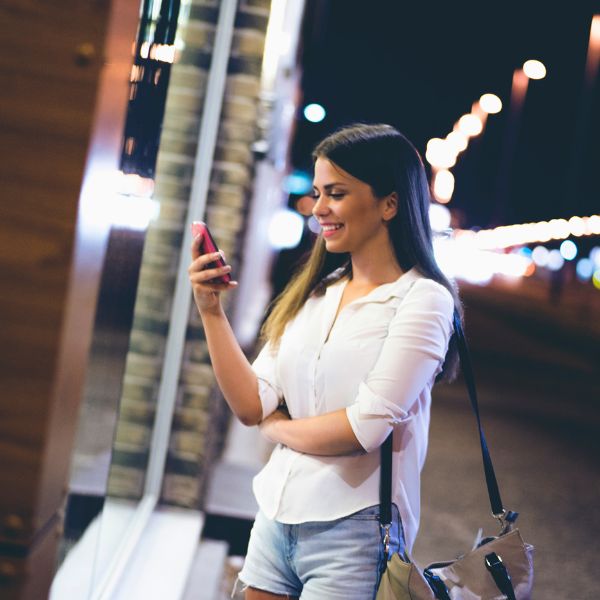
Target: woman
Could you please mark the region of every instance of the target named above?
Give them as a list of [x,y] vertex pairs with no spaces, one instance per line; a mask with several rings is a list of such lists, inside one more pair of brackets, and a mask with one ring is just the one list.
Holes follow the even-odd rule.
[[277,444],[268,463],[254,479],[254,491],[260,508],[251,534],[246,561],[238,579],[245,585],[247,600],[282,598],[363,600],[374,598],[385,560],[379,516],[380,446],[393,429],[393,517],[390,552],[410,551],[418,530],[420,495],[420,473],[426,455],[431,389],[436,380],[454,378],[458,359],[453,337],[453,310],[462,311],[457,292],[435,263],[428,213],[430,199],[426,175],[419,154],[404,136],[389,125],[354,125],[341,129],[324,139],[314,150],[314,215],[322,229],[308,260],[275,302],[261,333],[267,341],[251,366],[239,348],[221,308],[218,294],[236,284],[211,284],[208,280],[230,269],[203,269],[215,257],[199,254],[194,244],[190,277],[218,383],[233,412],[245,425],[258,425],[265,436]]

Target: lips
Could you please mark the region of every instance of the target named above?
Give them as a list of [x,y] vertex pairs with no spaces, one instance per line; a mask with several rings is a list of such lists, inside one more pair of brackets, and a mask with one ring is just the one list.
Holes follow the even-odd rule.
[[343,227],[343,224],[323,224],[322,227],[323,235],[324,237],[328,237],[336,235]]

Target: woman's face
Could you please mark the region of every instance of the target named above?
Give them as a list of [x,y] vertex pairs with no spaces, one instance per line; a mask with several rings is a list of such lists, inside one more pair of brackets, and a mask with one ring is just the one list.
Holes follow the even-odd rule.
[[312,212],[321,226],[327,250],[333,252],[347,252],[354,253],[371,245],[373,241],[381,237],[387,241],[389,236],[383,221],[392,217],[396,208],[391,208],[386,200],[377,198],[368,184],[354,177],[326,158],[318,158],[315,164],[313,186],[313,197],[315,201]]

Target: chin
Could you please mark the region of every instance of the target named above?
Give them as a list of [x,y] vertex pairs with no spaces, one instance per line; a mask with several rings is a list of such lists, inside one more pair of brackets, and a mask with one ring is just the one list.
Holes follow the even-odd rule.
[[329,241],[325,239],[325,246],[327,251],[333,253],[346,253],[351,251],[347,248],[341,245],[334,242]]

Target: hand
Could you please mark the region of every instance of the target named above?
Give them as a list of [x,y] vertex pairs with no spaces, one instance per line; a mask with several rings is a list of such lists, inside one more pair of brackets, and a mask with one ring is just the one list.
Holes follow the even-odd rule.
[[219,268],[206,268],[208,264],[214,261],[220,254],[224,258],[224,253],[206,254],[200,254],[199,248],[200,244],[201,236],[197,236],[193,241],[191,246],[192,262],[188,269],[189,277],[193,290],[195,302],[200,312],[217,313],[221,312],[220,297],[220,292],[231,289],[238,285],[236,281],[232,281],[228,283],[219,283],[208,281],[218,276],[225,274],[231,270],[231,266],[227,265]]
[[278,409],[270,415],[259,424],[259,429],[262,435],[273,443],[279,443],[280,441],[277,434],[278,428],[282,422],[286,422],[290,420],[290,416],[286,409]]

